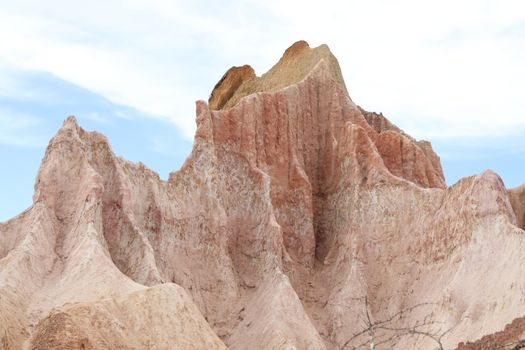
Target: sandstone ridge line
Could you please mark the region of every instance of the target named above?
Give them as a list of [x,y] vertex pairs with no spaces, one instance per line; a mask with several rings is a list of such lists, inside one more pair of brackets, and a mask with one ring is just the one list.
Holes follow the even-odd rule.
[[[445,350],[489,341],[517,342],[525,335],[523,287],[525,259],[525,191],[521,188],[507,190],[499,176],[490,170],[461,180],[447,188],[440,161],[428,141],[418,141],[394,125],[381,114],[366,111],[351,101],[337,60],[325,44],[313,49],[303,40],[287,49],[277,64],[259,78],[249,65],[230,68],[215,86],[208,101],[196,102],[197,129],[192,151],[181,168],[164,181],[146,167],[115,156],[105,136],[82,129],[74,117],[68,117],[49,144],[37,176],[32,207],[8,221],[0,223],[0,349],[353,349],[361,345],[378,349],[436,349],[436,338]],[[381,325],[363,333],[364,314],[371,324]],[[416,330],[432,336],[414,336]]]

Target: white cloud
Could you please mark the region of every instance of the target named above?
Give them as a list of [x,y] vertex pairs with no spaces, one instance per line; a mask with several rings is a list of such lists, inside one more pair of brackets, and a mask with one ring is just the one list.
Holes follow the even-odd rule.
[[[525,70],[525,3],[519,0],[443,1],[399,0],[343,1],[269,0],[262,2],[239,0],[229,2],[146,0],[84,2],[20,0],[0,5],[0,57],[22,69],[42,70],[102,95],[110,100],[172,121],[182,129],[186,138],[192,138],[194,129],[194,99],[206,99],[214,83],[229,66],[250,63],[260,73],[268,69],[288,45],[299,39],[305,39],[313,45],[328,43],[339,59],[353,100],[365,108],[384,112],[390,119],[418,137],[434,138],[499,136],[512,133],[525,127],[525,101],[523,97]],[[8,84],[0,79],[0,90]]]
[[58,77],[104,96],[115,103],[130,106],[151,115],[170,120],[182,129],[185,137],[192,140],[195,126],[194,100],[207,98],[213,86],[227,66],[221,63],[220,49],[230,53],[229,59],[242,47],[255,56],[260,52],[238,43],[240,39],[245,42],[253,41],[252,30],[242,30],[249,25],[244,15],[236,10],[236,3],[232,3],[222,18],[215,18],[217,12],[196,7],[193,2],[169,1],[92,1],[81,6],[65,1],[52,1],[45,3],[28,0],[22,0],[15,3],[0,5],[0,57],[18,68],[49,72]]

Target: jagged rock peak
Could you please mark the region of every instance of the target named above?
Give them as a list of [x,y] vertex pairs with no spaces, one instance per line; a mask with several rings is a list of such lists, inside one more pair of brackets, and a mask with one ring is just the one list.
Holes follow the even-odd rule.
[[252,67],[248,65],[230,68],[219,81],[214,88],[209,99],[209,105],[211,109],[216,110],[229,108],[234,106],[241,98],[254,93],[266,91],[276,91],[298,82],[305,78],[314,68],[323,59],[328,65],[333,79],[340,83],[346,91],[346,87],[341,72],[338,62],[326,44],[315,48],[310,48],[309,44],[302,40],[295,43],[286,49],[280,60],[266,73],[259,77],[256,76]]
[[63,127],[67,127],[68,126],[73,125],[77,126],[78,124],[75,116],[74,115],[70,115],[65,119],[63,123]]
[[[197,104],[197,139],[204,138],[216,144],[224,143],[236,147],[238,151],[257,164],[273,164],[276,159],[286,160],[294,169],[297,160],[315,191],[325,191],[324,185],[337,182],[337,178],[344,174],[334,173],[340,163],[338,157],[348,151],[345,139],[356,141],[356,135],[362,135],[362,145],[371,145],[366,149],[361,149],[363,164],[371,173],[362,177],[368,181],[379,180],[369,170],[385,166],[391,174],[423,187],[442,188],[446,186],[439,158],[427,141],[418,141],[406,134],[380,114],[365,111],[353,103],[346,89],[337,60],[325,44],[312,49],[305,41],[299,41],[288,48],[279,60],[267,73],[258,78],[250,66],[234,67],[229,70],[214,88],[208,105],[202,102]],[[340,131],[350,128],[362,128],[355,133],[345,134]],[[285,134],[275,130],[288,130]]]

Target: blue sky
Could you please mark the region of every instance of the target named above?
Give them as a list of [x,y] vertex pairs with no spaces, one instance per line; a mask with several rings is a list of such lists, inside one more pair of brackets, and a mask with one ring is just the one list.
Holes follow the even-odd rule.
[[270,68],[290,44],[300,39],[307,40],[313,47],[326,42],[338,58],[352,99],[367,110],[380,112],[414,137],[431,141],[441,158],[448,184],[489,168],[499,173],[509,188],[525,182],[525,63],[525,3],[520,0],[444,0],[439,2],[424,0],[317,1],[279,0],[233,0],[220,2],[175,0],[95,0],[90,2],[18,0],[0,2],[0,155],[2,162],[0,177],[0,221],[8,219],[30,206],[35,176],[47,143],[68,115],[75,115],[84,129],[101,131],[108,136],[115,152],[133,161],[141,161],[165,178],[170,171],[178,169],[190,151],[195,127],[194,101],[206,99],[215,83],[230,66],[250,63],[259,75]]

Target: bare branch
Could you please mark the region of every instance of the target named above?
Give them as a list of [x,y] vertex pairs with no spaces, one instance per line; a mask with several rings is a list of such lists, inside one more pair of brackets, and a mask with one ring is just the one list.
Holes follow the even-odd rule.
[[359,317],[363,323],[363,328],[358,332],[351,336],[339,349],[344,349],[351,344],[355,342],[361,337],[368,335],[368,339],[362,340],[358,345],[350,347],[353,349],[359,349],[365,346],[370,346],[371,349],[375,349],[379,346],[388,345],[390,349],[404,337],[422,337],[430,339],[435,342],[439,349],[443,350],[442,340],[454,327],[449,328],[442,333],[441,326],[436,330],[431,330],[444,323],[433,320],[432,313],[425,315],[422,320],[417,320],[411,324],[407,325],[400,324],[405,315],[412,313],[419,308],[431,305],[437,305],[434,303],[420,303],[403,309],[379,321],[373,321],[370,311],[370,305],[367,296],[358,300],[364,300],[364,317]]

